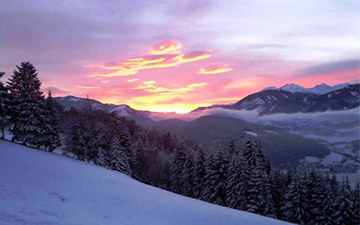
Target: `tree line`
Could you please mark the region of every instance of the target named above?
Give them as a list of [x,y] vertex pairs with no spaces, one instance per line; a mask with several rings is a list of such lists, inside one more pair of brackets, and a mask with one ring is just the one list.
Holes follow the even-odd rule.
[[186,196],[211,203],[299,224],[321,224],[326,225],[359,224],[359,202],[360,188],[358,184],[352,189],[347,178],[339,183],[335,176],[324,175],[315,171],[298,171],[294,168],[285,172],[274,169],[264,153],[259,140],[249,139],[245,146],[236,146],[232,142],[220,149],[212,150],[183,139],[167,132],[139,127],[136,123],[116,115],[93,109],[90,104],[85,110],[71,109],[67,111],[53,100],[50,91],[46,99],[40,88],[41,83],[37,77],[36,69],[30,62],[22,62],[6,85],[0,82],[0,126],[3,138],[8,128],[13,141],[25,145],[52,151],[61,145],[65,155],[123,173],[145,183]]

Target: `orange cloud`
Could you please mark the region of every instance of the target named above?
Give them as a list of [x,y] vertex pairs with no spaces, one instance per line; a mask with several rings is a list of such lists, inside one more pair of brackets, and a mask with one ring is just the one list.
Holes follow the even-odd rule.
[[140,80],[137,78],[132,79],[126,80],[130,83],[135,82]]
[[76,86],[77,88],[86,89],[98,89],[101,87],[97,86]]
[[174,49],[178,49],[181,44],[178,42],[160,46],[168,46],[166,47],[158,47],[154,49],[162,49],[161,53],[168,53],[166,54],[159,54],[160,50],[156,51],[158,54],[149,55],[142,57],[134,58],[130,58],[125,60],[113,62],[102,65],[90,65],[87,67],[94,68],[99,68],[107,70],[116,70],[116,72],[100,73],[96,73],[89,76],[90,77],[110,77],[127,76],[137,74],[141,70],[162,68],[175,67],[181,64],[187,63],[191,62],[205,59],[211,57],[212,53],[208,51],[195,51],[187,53],[178,52],[174,52]]
[[142,85],[138,85],[133,88],[136,89],[143,89],[148,92],[152,93],[169,94],[181,94],[189,92],[194,90],[195,88],[207,85],[207,83],[206,82],[190,84],[184,87],[177,88],[173,89],[166,88],[164,87],[160,87],[155,85],[155,81],[144,81]]
[[184,53],[175,58],[177,59],[179,63],[184,63],[196,61],[208,58],[210,57],[212,53],[208,51],[193,51],[195,52],[185,53]]
[[169,40],[171,41],[165,41],[158,44],[157,44],[150,49],[151,54],[166,54],[172,52],[174,52],[180,50],[182,46],[180,42],[173,40]]
[[208,66],[204,67],[206,68],[201,68],[199,71],[200,74],[215,74],[228,72],[233,70],[233,68],[232,68],[227,65],[212,65]]

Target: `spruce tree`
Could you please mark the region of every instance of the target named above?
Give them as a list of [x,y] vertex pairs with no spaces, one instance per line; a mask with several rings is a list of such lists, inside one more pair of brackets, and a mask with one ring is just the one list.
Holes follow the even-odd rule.
[[245,148],[242,152],[243,158],[244,156],[245,161],[248,165],[250,170],[254,170],[256,168],[260,170],[266,172],[264,173],[269,174],[271,170],[270,162],[269,161],[266,157],[262,149],[262,146],[260,141],[256,141],[251,138],[246,142]]
[[88,131],[85,126],[85,122],[83,116],[81,115],[80,117],[76,119],[75,124],[72,126],[70,134],[68,138],[67,145],[67,151],[75,154],[79,160],[84,161],[87,159],[87,145],[88,140],[87,135],[88,137]]
[[182,172],[186,159],[186,155],[185,153],[183,144],[180,144],[175,150],[175,155],[170,166],[170,172],[169,187],[171,191],[177,193],[181,193],[181,185],[183,181]]
[[229,163],[227,186],[227,205],[231,208],[242,210],[246,210],[248,195],[248,185],[250,173],[248,166],[244,161],[245,160],[241,157],[234,157],[230,164]]
[[309,208],[311,215],[311,219],[310,224],[323,224],[326,220],[325,216],[324,207],[324,203],[326,191],[324,186],[323,179],[320,175],[312,171],[309,175],[310,179],[310,183],[308,185],[308,191],[310,191],[309,202]]
[[205,187],[200,199],[207,202],[211,202],[211,195],[214,191],[214,187],[212,184],[211,178],[213,169],[215,164],[215,159],[214,154],[213,152],[209,152],[206,160],[205,171],[205,177],[204,181]]
[[359,181],[358,181],[354,190],[352,194],[353,208],[353,212],[355,219],[355,224],[360,224],[360,185]]
[[[0,139],[4,139],[5,137],[5,128],[10,125],[10,114],[11,110],[10,105],[10,96],[9,96],[7,87],[5,86],[1,80],[0,81],[0,130],[1,134]],[[3,72],[0,72],[0,80],[4,74]]]
[[140,180],[144,181],[145,177],[144,178],[145,162],[145,158],[144,153],[145,149],[142,141],[140,139],[135,147],[134,158],[134,163],[133,174],[134,178]]
[[266,173],[265,173],[261,167],[255,167],[251,172],[251,174],[249,180],[248,190],[247,194],[248,194],[246,211],[258,214],[262,214],[264,212],[265,208],[265,194],[266,196],[265,189],[265,185],[267,177]]
[[129,161],[128,157],[126,153],[126,149],[122,145],[120,139],[120,137],[116,136],[114,136],[111,142],[110,148],[111,154],[110,168],[114,170],[116,170],[123,173],[127,175],[131,175]]
[[308,220],[309,216],[308,210],[308,202],[306,188],[305,178],[301,180],[297,174],[293,178],[291,183],[288,187],[284,197],[285,197],[285,204],[282,209],[283,219],[289,222],[300,224],[306,224]]
[[335,217],[335,224],[338,225],[349,225],[356,224],[356,218],[353,211],[353,204],[354,204],[351,198],[351,189],[349,184],[348,177],[346,177],[345,181],[344,179],[341,186],[340,193],[336,201],[335,212],[334,219]]
[[227,206],[226,201],[227,174],[228,162],[227,156],[225,155],[224,154],[222,150],[218,150],[215,156],[211,166],[207,180],[205,184],[205,185],[209,187],[210,188],[206,188],[204,194],[204,198],[209,202],[223,206]]
[[324,178],[322,182],[322,186],[324,189],[324,198],[322,202],[322,208],[324,215],[324,217],[321,223],[321,225],[335,225],[334,219],[333,219],[335,212],[334,206],[335,202],[334,201],[335,197],[331,189],[330,180],[329,176],[327,175],[325,179]]
[[57,111],[55,109],[51,91],[49,90],[47,99],[46,100],[46,113],[47,117],[46,120],[47,124],[46,135],[46,140],[45,147],[48,151],[52,152],[55,148],[62,146],[61,145],[59,134],[59,120]]
[[196,155],[195,157],[194,166],[194,176],[193,192],[192,197],[195,198],[199,199],[202,195],[205,185],[206,167],[206,163],[204,154],[202,150],[199,150]]
[[12,122],[14,125],[10,132],[13,134],[13,141],[26,145],[38,148],[45,145],[46,141],[46,133],[47,129],[46,118],[45,100],[43,94],[40,89],[41,83],[38,78],[35,67],[29,62],[22,62],[20,66],[17,66],[17,69],[9,80],[8,85],[12,100]]
[[186,154],[186,159],[184,165],[184,167],[182,171],[182,176],[183,180],[181,185],[182,189],[182,193],[183,195],[191,197],[193,191],[194,179],[194,163],[193,156],[190,151]]

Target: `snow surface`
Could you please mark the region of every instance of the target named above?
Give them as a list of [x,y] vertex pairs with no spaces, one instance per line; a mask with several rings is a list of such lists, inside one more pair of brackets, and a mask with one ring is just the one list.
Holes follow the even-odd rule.
[[17,145],[10,142],[0,141],[0,225],[7,225],[13,224],[22,225],[36,224],[77,225],[110,224],[123,225],[193,225],[230,225],[234,224],[251,225],[279,225],[288,223],[207,203],[197,200],[184,197],[140,183],[118,172],[112,171],[93,165],[62,156]]

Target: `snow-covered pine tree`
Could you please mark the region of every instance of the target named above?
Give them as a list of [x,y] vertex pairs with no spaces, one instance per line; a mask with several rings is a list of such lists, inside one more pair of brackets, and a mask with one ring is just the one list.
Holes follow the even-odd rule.
[[330,183],[331,189],[334,196],[337,196],[339,191],[339,184],[338,182],[335,174],[333,174],[331,178]]
[[205,168],[204,191],[203,191],[201,196],[200,199],[207,202],[210,202],[211,198],[210,198],[212,193],[214,192],[214,187],[212,184],[211,178],[214,165],[215,165],[215,161],[214,152],[208,152],[208,156],[206,160]]
[[356,222],[356,218],[353,211],[353,204],[354,204],[351,197],[351,186],[350,188],[348,177],[346,177],[346,178],[342,183],[339,195],[336,201],[335,210],[334,220],[336,225],[352,225],[357,224]]
[[102,127],[98,127],[91,131],[91,135],[92,141],[90,141],[91,145],[91,147],[87,149],[92,153],[90,155],[88,152],[89,160],[96,162],[94,163],[106,167],[108,166],[108,159],[107,155],[108,151],[107,150],[109,147],[108,143],[106,143],[106,137],[105,132]]
[[54,103],[52,96],[51,90],[49,90],[47,99],[46,100],[46,116],[47,114],[46,123],[47,121],[46,138],[45,147],[48,151],[52,152],[55,148],[62,146],[61,145],[59,133],[59,120],[57,111],[55,110]]
[[223,206],[227,206],[226,201],[227,175],[228,175],[227,171],[228,167],[228,160],[227,156],[223,153],[223,150],[218,150],[212,162],[211,168],[208,175],[205,185],[210,187],[205,189],[204,194],[206,201]]
[[355,224],[360,224],[360,182],[358,181],[352,194],[353,206],[353,213],[355,217]]
[[250,170],[254,170],[256,168],[269,174],[271,170],[270,162],[269,161],[262,150],[262,146],[260,141],[256,141],[251,138],[249,138],[249,139],[246,143],[245,148],[242,152],[243,158],[244,156],[245,161],[248,165]]
[[288,187],[285,194],[285,204],[282,210],[282,214],[283,214],[282,218],[286,221],[298,224],[306,224],[308,220],[309,216],[308,210],[308,200],[307,198],[305,178],[301,180],[297,174],[295,174],[290,185]]
[[271,175],[265,178],[264,191],[264,208],[262,213],[261,211],[261,214],[267,217],[278,219],[279,217],[279,199],[278,186],[275,180],[276,179],[273,173]]
[[96,165],[98,165],[102,167],[107,168],[109,167],[108,156],[107,151],[103,148],[101,147],[98,149],[96,161]]
[[181,186],[182,192],[181,190],[182,195],[188,196],[191,197],[193,191],[194,179],[194,163],[193,156],[191,153],[191,151],[188,151],[186,155],[186,159],[184,165],[182,172],[181,170],[182,174],[181,177],[183,178]]
[[309,174],[307,184],[308,196],[309,202],[310,220],[310,224],[323,224],[325,220],[324,203],[324,199],[326,198],[325,193],[325,188],[323,185],[323,178],[318,174],[314,171],[311,171]]
[[111,136],[114,137],[114,136],[118,136],[120,143],[125,149],[125,151],[129,160],[129,164],[131,169],[133,168],[133,145],[131,141],[131,138],[130,133],[128,128],[121,119],[116,116],[118,115],[113,114],[112,120],[111,123]]
[[22,62],[20,66],[17,66],[17,69],[9,80],[8,85],[12,101],[12,122],[14,125],[10,132],[13,134],[13,141],[26,145],[39,148],[45,144],[46,140],[46,130],[47,126],[46,121],[46,117],[45,100],[43,94],[40,89],[41,83],[38,78],[35,67],[29,62]]
[[183,144],[181,143],[176,147],[175,152],[175,154],[170,166],[170,170],[169,187],[171,191],[177,193],[181,193],[181,185],[183,180],[182,173],[186,159],[186,155]]
[[111,155],[110,167],[111,169],[119,171],[127,175],[131,175],[129,161],[128,157],[126,153],[126,149],[122,146],[119,135],[118,137],[116,134],[112,139],[110,147]]
[[230,155],[234,154],[236,150],[236,146],[234,141],[232,140],[231,140],[227,148],[228,154]]
[[[3,139],[5,136],[5,128],[10,125],[10,97],[8,93],[8,89],[7,88],[1,80],[0,83],[0,130],[1,134],[0,139]],[[1,72],[0,73],[0,80],[5,73]]]
[[79,160],[84,161],[87,159],[87,147],[88,145],[87,140],[88,132],[85,126],[85,122],[83,117],[82,115],[74,122],[76,123],[72,126],[70,134],[67,141],[67,152],[71,152],[75,154]]
[[194,164],[194,177],[193,192],[192,197],[195,198],[199,199],[201,196],[203,192],[205,183],[206,167],[206,163],[204,153],[202,150],[199,150],[196,154]]
[[250,173],[248,166],[244,161],[245,160],[241,157],[234,157],[229,164],[228,172],[227,189],[227,197],[226,201],[228,206],[232,208],[242,210],[246,210],[247,200],[248,196],[248,184]]
[[134,152],[134,167],[132,171],[133,173],[131,174],[135,177],[133,178],[144,181],[145,179],[144,175],[145,173],[145,159],[144,152],[145,150],[144,145],[142,140],[138,140],[137,145],[135,145]]
[[331,189],[330,180],[330,178],[328,174],[322,181],[322,185],[324,189],[324,198],[322,202],[322,208],[324,215],[324,219],[323,219],[321,224],[324,225],[335,225],[335,223],[333,219],[335,213],[334,204],[334,198],[335,198]]
[[262,167],[255,167],[251,172],[249,180],[247,196],[247,200],[246,211],[258,214],[262,214],[264,212],[265,208],[265,195],[266,197],[265,189],[265,185],[267,177],[267,175],[265,171],[264,171]]

